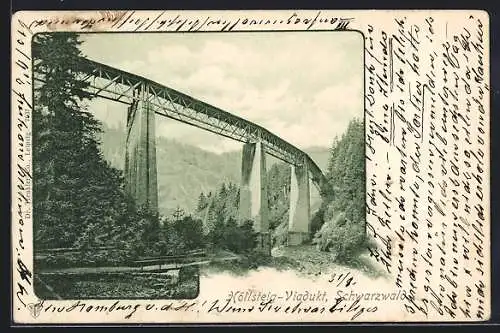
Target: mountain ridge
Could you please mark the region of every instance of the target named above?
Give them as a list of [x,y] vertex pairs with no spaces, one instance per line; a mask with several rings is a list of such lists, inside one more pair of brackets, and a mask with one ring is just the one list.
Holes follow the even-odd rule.
[[[178,208],[191,212],[195,210],[200,193],[206,193],[217,190],[224,183],[233,183],[238,185],[240,181],[241,163],[241,153],[237,151],[218,153],[208,151],[198,147],[180,142],[176,140],[163,137],[157,137],[156,149],[159,208],[160,214],[169,215]],[[100,139],[101,143],[101,150],[106,160],[114,167],[123,171],[124,167],[125,145],[124,128],[111,128],[103,125]],[[304,149],[325,173],[328,162],[329,149],[317,146]],[[267,170],[275,163],[282,162],[271,156],[267,157]]]

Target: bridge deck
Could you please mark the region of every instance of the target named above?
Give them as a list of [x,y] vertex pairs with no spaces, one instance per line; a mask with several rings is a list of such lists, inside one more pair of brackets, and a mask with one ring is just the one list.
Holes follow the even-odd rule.
[[[317,187],[323,192],[328,183],[321,170],[308,154],[261,126],[197,99],[144,77],[115,68],[83,57],[81,62],[76,69],[80,74],[81,78],[89,82],[89,90],[93,95],[130,105],[136,101],[145,100],[155,108],[155,113],[241,142],[255,142],[262,141],[267,153],[290,164],[297,165],[308,164],[311,178]],[[34,74],[35,79],[43,82],[43,73],[40,67],[39,72]]]

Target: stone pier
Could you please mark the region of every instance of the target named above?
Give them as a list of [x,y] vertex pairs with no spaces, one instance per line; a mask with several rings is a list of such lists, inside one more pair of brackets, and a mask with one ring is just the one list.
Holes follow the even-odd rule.
[[138,93],[139,100],[134,102],[129,108],[127,115],[125,167],[125,177],[127,190],[135,200],[137,205],[141,206],[145,206],[153,212],[158,212],[158,196],[157,177],[156,154],[155,125],[155,112],[146,98],[143,85]]
[[239,212],[239,218],[240,222],[251,219],[253,222],[254,230],[258,233],[257,246],[257,250],[270,255],[271,248],[269,231],[267,190],[266,177],[266,166],[265,153],[261,142],[256,143],[245,143],[243,147],[242,160],[242,169],[240,193]]
[[297,245],[301,244],[305,241],[309,240],[310,236],[310,189],[307,163],[302,164],[304,165],[298,166],[291,165],[291,184],[289,197],[290,199],[288,234],[287,245]]

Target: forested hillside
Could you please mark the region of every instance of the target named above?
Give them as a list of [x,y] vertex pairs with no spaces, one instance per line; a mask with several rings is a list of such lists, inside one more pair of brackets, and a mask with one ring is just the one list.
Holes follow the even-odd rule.
[[[157,136],[157,163],[159,198],[159,209],[161,214],[168,215],[172,214],[175,209],[180,208],[187,211],[193,211],[197,206],[198,197],[201,192],[206,193],[218,188],[224,183],[239,184],[241,168],[241,152],[235,151],[219,154],[207,151],[191,145],[184,144],[178,141]],[[100,148],[105,158],[116,168],[123,170],[125,149],[124,134],[124,128],[111,128],[103,124],[103,130],[99,137],[101,142]],[[327,148],[319,147],[313,147],[306,150],[322,169],[326,170],[329,152]],[[267,156],[268,171],[272,173],[277,172],[273,168],[278,164],[284,164],[271,156]],[[286,169],[286,164],[280,167]]]
[[333,252],[339,261],[348,261],[355,257],[357,253],[363,249],[366,241],[365,222],[365,152],[364,129],[363,121],[355,119],[350,122],[346,131],[341,137],[336,137],[331,147],[328,168],[326,175],[333,191],[332,201],[323,203],[323,221],[320,229],[315,235],[314,241],[321,250]]
[[[365,242],[365,181],[364,130],[362,121],[354,119],[350,123],[344,134],[340,137],[336,137],[327,156],[328,169],[325,174],[331,186],[332,192],[330,196],[324,198],[320,207],[311,206],[311,232],[313,239],[319,250],[334,252],[335,256],[340,260],[348,260],[356,255],[357,251],[361,250]],[[269,211],[269,220],[273,246],[285,245],[288,229],[289,196],[290,186],[290,165],[279,162],[274,164],[267,170],[267,180]],[[212,219],[217,220],[216,216],[224,216],[228,219],[236,217],[239,197],[239,190],[236,184],[224,184],[218,189],[200,194],[197,214],[204,221],[205,233],[215,227]]]

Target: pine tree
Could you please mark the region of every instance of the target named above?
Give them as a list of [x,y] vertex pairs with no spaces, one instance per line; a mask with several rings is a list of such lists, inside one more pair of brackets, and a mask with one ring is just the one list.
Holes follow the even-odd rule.
[[[342,136],[341,139],[335,138],[330,153],[331,153],[327,172],[326,176],[334,190],[335,196],[331,205],[331,211],[344,212],[347,218],[355,223],[362,223],[365,219],[365,164],[364,141],[364,130],[362,121],[355,119],[350,122],[346,131]],[[327,216],[327,220],[333,216]]]
[[201,212],[206,208],[207,204],[207,200],[203,192],[201,192],[199,198],[198,197],[197,211],[200,212]]
[[226,184],[224,183],[223,182],[219,191],[219,197],[222,199],[224,199],[227,193]]
[[172,216],[175,222],[183,219],[185,215],[185,211],[178,206],[173,213]]
[[33,188],[35,247],[51,247],[94,246],[105,243],[121,232],[118,227],[128,223],[126,216],[131,204],[123,189],[123,180],[119,171],[110,167],[101,154],[97,137],[100,131],[100,124],[87,109],[86,104],[92,97],[86,90],[88,83],[80,79],[76,69],[81,66],[82,52],[78,49],[81,42],[77,34],[71,33],[48,33],[35,36],[33,46],[34,70],[38,78],[42,80],[35,88],[35,99],[33,117],[33,166],[34,184]]
[[330,158],[326,176],[335,193],[331,202],[325,202],[321,209],[323,216],[316,215],[313,224],[314,230],[318,230],[315,235],[314,240],[320,250],[332,252],[337,261],[349,262],[355,258],[364,247],[366,240],[365,223],[365,173],[364,130],[362,121],[355,119],[350,122],[346,131],[340,139],[336,137],[330,151]]
[[285,163],[277,163],[270,168],[267,174],[268,198],[269,214],[270,228],[275,229],[279,224],[288,223],[289,197],[290,183],[290,173],[291,169],[289,165]]

